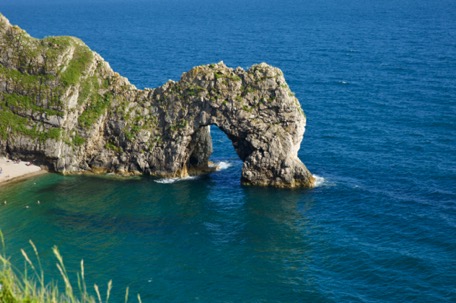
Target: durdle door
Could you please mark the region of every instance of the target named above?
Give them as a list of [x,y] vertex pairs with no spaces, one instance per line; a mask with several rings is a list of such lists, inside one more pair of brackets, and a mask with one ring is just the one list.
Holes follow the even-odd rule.
[[209,156],[213,152],[209,126],[216,125],[228,136],[243,163],[241,180],[243,184],[290,188],[314,186],[314,178],[297,156],[305,130],[306,118],[298,100],[290,90],[281,71],[264,63],[252,66],[249,70],[227,68],[223,63],[198,66],[183,74],[179,82],[169,81],[159,88],[139,90],[125,78],[114,72],[101,56],[89,49],[81,40],[71,37],[48,37],[41,40],[33,38],[17,26],[12,26],[6,18],[0,15],[0,154],[31,161],[59,173],[76,173],[89,171],[97,173],[112,172],[123,174],[147,174],[159,176],[185,176],[209,171]]

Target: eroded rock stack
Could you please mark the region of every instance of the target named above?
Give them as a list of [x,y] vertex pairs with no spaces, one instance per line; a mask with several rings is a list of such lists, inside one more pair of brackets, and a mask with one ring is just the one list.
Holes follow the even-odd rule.
[[112,172],[124,174],[147,174],[159,176],[182,176],[210,171],[208,164],[212,148],[209,126],[216,125],[227,135],[243,163],[241,182],[245,184],[293,188],[314,186],[314,179],[297,155],[304,134],[306,119],[298,101],[290,90],[280,70],[263,63],[252,67],[248,70],[227,68],[223,63],[199,66],[183,74],[179,82],[169,81],[159,88],[139,90],[110,68],[109,64],[78,39],[71,37],[48,37],[41,40],[35,39],[0,15],[0,153],[45,165],[53,171],[64,173],[93,172]]

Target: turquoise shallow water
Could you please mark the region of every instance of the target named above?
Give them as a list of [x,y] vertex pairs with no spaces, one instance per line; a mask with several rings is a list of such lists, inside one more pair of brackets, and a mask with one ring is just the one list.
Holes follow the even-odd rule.
[[158,1],[19,1],[1,1],[0,12],[35,36],[76,35],[110,62],[111,66],[139,87],[154,87],[179,76],[195,65],[223,61],[228,65],[245,67],[264,61],[281,68],[307,114],[308,126],[299,155],[312,172],[324,178],[323,184],[316,189],[291,191],[243,187],[239,183],[241,164],[224,134],[214,129],[214,162],[224,162],[228,168],[208,176],[172,183],[145,177],[132,179],[47,175],[0,189],[0,201],[7,200],[9,204],[0,207],[0,227],[6,236],[8,251],[18,265],[22,264],[20,251],[31,238],[37,245],[50,275],[58,276],[50,248],[58,244],[71,271],[76,270],[80,259],[84,259],[89,282],[101,284],[113,278],[116,303],[121,301],[124,287],[129,285],[132,292],[140,292],[146,302],[456,302],[456,101],[456,3],[452,1],[272,1]]

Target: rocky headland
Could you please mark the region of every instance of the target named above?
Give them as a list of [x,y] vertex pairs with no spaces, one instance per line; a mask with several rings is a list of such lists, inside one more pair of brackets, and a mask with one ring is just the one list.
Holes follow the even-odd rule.
[[261,63],[246,70],[229,68],[222,63],[198,66],[183,74],[179,81],[169,81],[159,88],[140,90],[110,68],[109,64],[77,38],[64,36],[35,39],[0,15],[0,155],[25,160],[63,174],[90,172],[96,173],[143,174],[165,177],[179,177],[210,171],[209,157],[213,151],[209,125],[215,125],[227,135],[243,163],[241,180],[242,184],[290,188],[314,186],[314,178],[297,156],[305,129],[306,119],[299,102],[289,88],[280,69]]

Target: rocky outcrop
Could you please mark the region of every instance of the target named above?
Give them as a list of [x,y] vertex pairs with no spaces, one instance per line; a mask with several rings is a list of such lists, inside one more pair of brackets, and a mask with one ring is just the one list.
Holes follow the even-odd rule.
[[305,129],[306,119],[298,101],[290,90],[281,71],[264,63],[252,66],[249,70],[229,68],[222,63],[199,66],[183,74],[179,82],[169,81],[159,88],[139,90],[118,74],[97,54],[93,52],[80,40],[72,37],[48,37],[41,40],[35,39],[19,28],[11,25],[6,18],[0,15],[0,153],[45,165],[53,171],[64,173],[93,172],[112,172],[124,174],[147,174],[159,176],[183,176],[209,171],[209,158],[212,148],[209,126],[216,125],[228,136],[243,163],[241,180],[243,184],[292,188],[313,186],[315,180],[297,156]]

